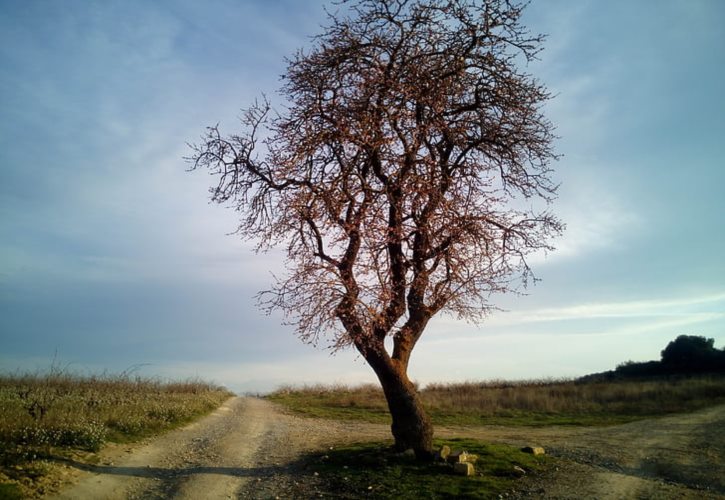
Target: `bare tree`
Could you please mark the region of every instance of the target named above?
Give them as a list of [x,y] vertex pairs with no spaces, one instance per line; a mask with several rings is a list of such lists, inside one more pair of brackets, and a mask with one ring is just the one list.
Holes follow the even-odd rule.
[[[551,96],[545,88],[516,66],[537,56],[543,36],[530,34],[519,22],[522,6],[509,0],[358,0],[353,4],[343,2],[344,14],[330,14],[330,24],[307,51],[301,51],[289,60],[281,95],[288,101],[282,112],[274,112],[266,98],[244,111],[242,135],[223,136],[216,127],[209,128],[201,143],[192,147],[192,169],[203,168],[218,176],[218,184],[211,189],[213,201],[230,203],[241,213],[240,233],[257,241],[260,252],[281,244],[287,248],[287,274],[259,296],[262,307],[283,310],[303,341],[316,343],[321,336],[332,339],[331,348],[355,347],[379,377],[392,417],[392,431],[397,449],[414,449],[419,458],[431,456],[433,428],[407,372],[410,355],[432,316],[440,312],[480,322],[493,307],[489,299],[493,293],[519,290],[531,276],[526,256],[550,248],[550,239],[562,231],[562,224],[547,209],[557,190],[551,178],[553,128],[540,109]],[[392,336],[392,353],[384,344]]]

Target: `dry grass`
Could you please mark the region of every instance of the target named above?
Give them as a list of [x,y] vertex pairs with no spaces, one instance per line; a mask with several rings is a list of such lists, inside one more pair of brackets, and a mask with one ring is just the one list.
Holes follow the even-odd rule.
[[80,377],[68,374],[0,376],[0,405],[3,409],[0,425],[0,442],[44,446],[67,446],[96,451],[106,439],[121,441],[161,430],[185,421],[215,408],[231,395],[222,388],[197,380],[178,382],[165,382],[137,377],[102,376]]
[[172,382],[137,377],[108,375],[83,377],[51,370],[51,374],[0,375],[0,482],[11,480],[19,483],[31,483],[43,474],[42,459],[79,451],[98,451],[106,441],[127,442],[181,425],[216,408],[233,394],[225,389],[199,380]]
[[[623,422],[646,417],[694,410],[718,403],[725,403],[725,376],[700,376],[658,379],[599,382],[581,382],[570,380],[536,380],[515,382],[497,381],[448,384],[432,384],[421,390],[421,397],[435,423],[472,425],[487,424],[541,425],[554,424],[606,424]],[[272,393],[269,398],[302,413],[320,417],[341,418],[356,418],[379,422],[389,422],[386,403],[381,389],[371,384],[357,388],[344,386],[284,387]]]
[[540,380],[517,382],[496,381],[479,383],[447,384],[434,384],[424,388],[423,397],[426,405],[434,413],[452,413],[473,411],[482,416],[513,415],[526,412],[555,415],[616,415],[637,417],[688,411],[725,401],[725,378],[712,376],[699,377],[599,382],[581,382],[562,380]]

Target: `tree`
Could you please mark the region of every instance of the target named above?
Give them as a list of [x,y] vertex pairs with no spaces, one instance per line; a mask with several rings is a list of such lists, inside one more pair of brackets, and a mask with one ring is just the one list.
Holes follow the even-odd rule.
[[686,335],[680,335],[675,340],[671,341],[661,353],[662,361],[662,365],[672,372],[694,372],[725,371],[725,358],[724,353],[714,347],[714,338],[706,338],[702,336]]
[[[208,169],[219,181],[211,190],[213,201],[230,204],[240,212],[239,234],[257,241],[259,252],[280,245],[286,246],[288,274],[259,296],[261,307],[282,310],[303,341],[315,343],[325,335],[334,350],[354,346],[373,369],[381,384],[389,406],[396,449],[414,449],[418,457],[431,456],[433,428],[407,373],[411,353],[431,318],[439,312],[478,322],[492,310],[491,294],[519,290],[532,278],[527,256],[550,249],[550,239],[561,232],[562,224],[548,209],[557,189],[551,177],[553,127],[541,111],[551,94],[531,76],[519,70],[516,64],[534,59],[544,38],[530,34],[519,22],[522,6],[508,0],[359,0],[355,3],[341,2],[346,12],[329,15],[329,25],[312,42],[312,48],[289,59],[280,94],[288,101],[281,112],[274,112],[266,98],[244,111],[242,135],[223,136],[216,126],[209,128],[189,159],[193,169]],[[392,336],[392,348],[386,350],[385,339]]]

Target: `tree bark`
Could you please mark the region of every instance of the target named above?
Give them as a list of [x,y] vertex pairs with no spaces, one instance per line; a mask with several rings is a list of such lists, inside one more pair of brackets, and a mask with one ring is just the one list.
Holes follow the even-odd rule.
[[372,353],[368,350],[363,355],[376,373],[384,392],[392,419],[391,429],[395,442],[394,447],[398,452],[413,449],[418,459],[429,460],[433,457],[432,443],[433,433],[433,427],[414,385],[408,378],[404,365],[391,358],[386,354]]

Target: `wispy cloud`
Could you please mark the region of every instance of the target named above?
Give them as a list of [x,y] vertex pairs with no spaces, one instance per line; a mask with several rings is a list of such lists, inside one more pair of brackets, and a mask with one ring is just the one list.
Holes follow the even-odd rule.
[[532,335],[536,336],[551,335],[559,339],[577,335],[605,335],[634,334],[659,331],[673,335],[682,327],[696,325],[714,324],[725,319],[725,292],[714,292],[697,296],[664,297],[657,299],[646,299],[615,302],[589,302],[567,306],[524,309],[494,313],[481,328],[449,318],[436,318],[431,325],[432,335],[430,341],[437,342],[477,341],[478,338],[490,336]]
[[561,237],[554,241],[555,251],[536,255],[528,262],[535,267],[543,264],[589,256],[596,252],[610,252],[623,249],[625,244],[631,244],[644,222],[631,201],[626,199],[626,191],[618,185],[621,181],[610,179],[596,179],[577,174],[571,175],[562,189],[560,199],[555,202],[554,211],[566,224],[566,229]]
[[[516,315],[514,322],[560,321],[603,318],[661,317],[676,316],[683,316],[700,317],[704,319],[710,319],[714,317],[725,317],[725,292],[693,297],[667,298],[655,300],[642,300],[619,302],[595,303],[589,303],[557,308],[548,308],[531,311]],[[506,314],[500,317],[505,318]]]

